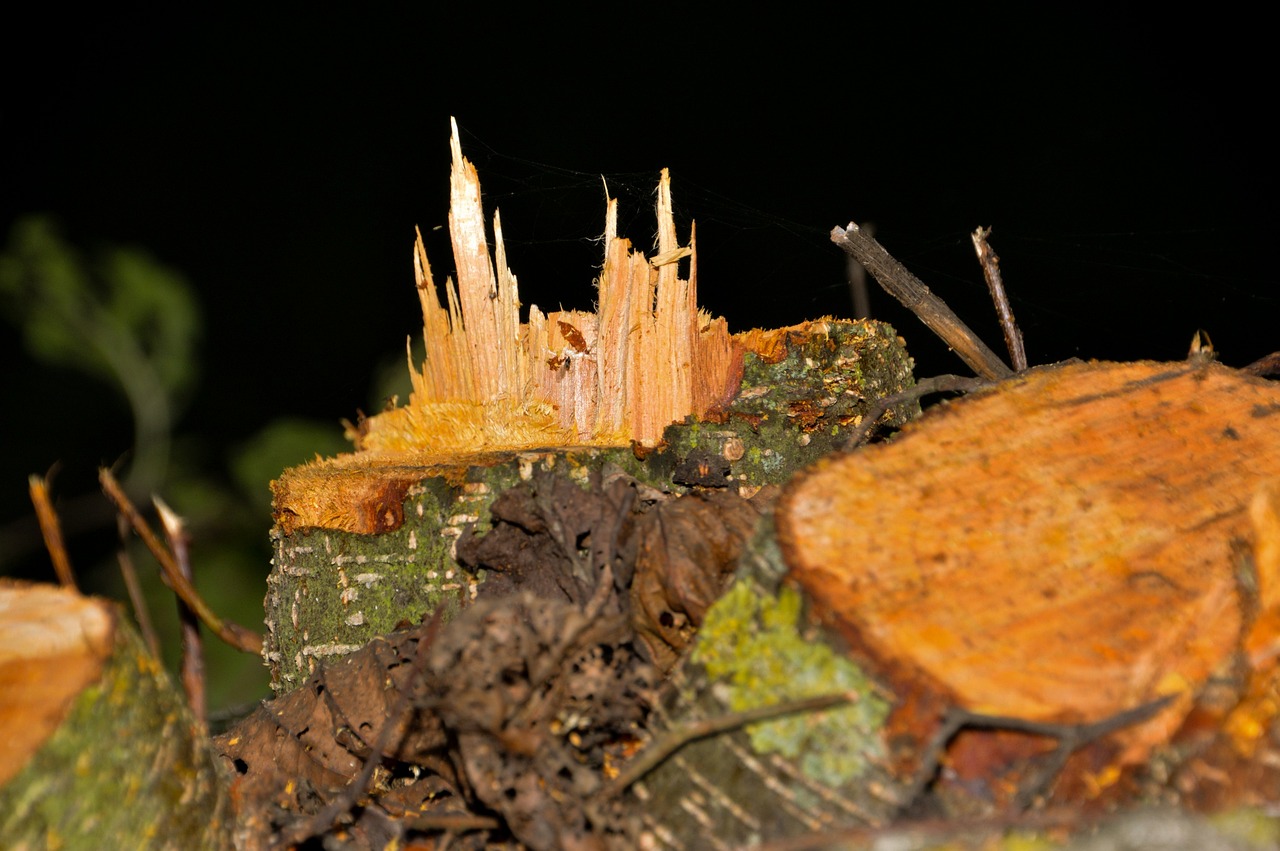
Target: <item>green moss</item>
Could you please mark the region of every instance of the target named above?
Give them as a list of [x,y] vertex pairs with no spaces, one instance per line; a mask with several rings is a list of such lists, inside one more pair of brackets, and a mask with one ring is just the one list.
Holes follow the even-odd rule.
[[[584,485],[592,471],[615,467],[657,489],[680,492],[690,486],[688,468],[714,470],[700,486],[733,487],[747,495],[767,484],[782,484],[799,470],[840,445],[880,398],[912,384],[911,362],[894,330],[883,323],[826,321],[808,333],[793,334],[781,359],[771,364],[748,354],[739,396],[711,422],[690,419],[666,428],[661,447],[638,455],[631,447],[575,448],[504,454],[466,469],[464,484],[424,468],[422,481],[406,495],[403,526],[392,532],[366,536],[327,530],[302,530],[290,535],[275,533],[275,566],[268,580],[266,657],[277,694],[300,686],[319,661],[348,653],[403,622],[413,622],[444,604],[449,615],[463,592],[471,594],[482,577],[466,573],[453,561],[453,545],[461,531],[472,523],[478,532],[488,529],[489,506],[497,495],[541,470],[557,470]],[[903,406],[891,415],[897,422],[908,418],[919,408]]]
[[1280,847],[1280,819],[1259,809],[1241,808],[1220,813],[1209,818],[1209,823],[1222,834],[1249,844],[1249,847],[1268,848]]
[[122,620],[115,629],[115,647],[98,681],[77,695],[62,723],[17,775],[0,788],[0,846],[7,849],[146,849],[231,848],[233,815],[225,781],[205,733],[197,728],[173,682],[143,646],[141,640]]
[[[724,458],[729,464],[728,482],[748,490],[768,484],[780,484],[820,457],[840,447],[882,397],[898,392],[913,384],[911,359],[891,326],[876,322],[827,321],[808,333],[797,333],[789,337],[782,359],[769,363],[751,352],[745,356],[741,392],[715,422],[697,422],[692,418],[665,429],[662,448],[646,457],[645,470],[636,477],[669,485],[679,462],[697,453]],[[889,422],[901,424],[919,413],[918,405],[901,405],[886,415]]]
[[836,655],[827,645],[807,639],[801,632],[801,598],[791,588],[783,588],[776,596],[768,595],[749,581],[739,581],[709,610],[692,660],[704,666],[709,679],[721,686],[730,710],[741,711],[782,701],[847,691],[860,695],[855,703],[826,712],[798,714],[747,727],[753,747],[760,753],[776,753],[799,762],[808,776],[837,787],[865,773],[869,757],[880,752],[878,732],[887,717],[889,706],[875,691],[872,683],[853,662]]

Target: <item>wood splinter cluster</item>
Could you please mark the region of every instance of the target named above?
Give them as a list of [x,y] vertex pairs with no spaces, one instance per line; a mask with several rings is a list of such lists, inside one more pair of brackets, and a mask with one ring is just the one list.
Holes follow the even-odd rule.
[[[286,533],[305,526],[380,532],[398,526],[399,508],[408,489],[424,477],[462,469],[517,451],[658,444],[666,426],[722,407],[734,397],[741,383],[745,342],[729,334],[726,321],[698,310],[696,298],[696,249],[692,232],[688,246],[679,245],[673,223],[669,175],[662,171],[658,203],[658,255],[648,259],[617,234],[617,201],[607,201],[604,266],[598,280],[598,311],[542,311],[530,305],[528,323],[521,323],[517,278],[507,267],[500,217],[494,216],[494,256],[490,255],[477,171],[462,155],[456,123],[452,135],[450,235],[458,276],[445,282],[445,306],[441,305],[420,236],[415,245],[414,264],[424,320],[425,358],[420,367],[409,363],[413,386],[408,404],[366,419],[348,432],[358,451],[292,468],[272,483],[277,524]],[[689,257],[689,279],[679,277],[679,260]]]
[[[450,230],[458,280],[445,282],[447,305],[442,307],[420,235],[415,246],[415,271],[423,315],[426,355],[420,369],[410,362],[413,390],[408,405],[365,420],[357,437],[357,448],[369,452],[402,454],[418,464],[480,452],[581,445],[656,444],[666,426],[691,414],[700,414],[732,398],[740,382],[741,354],[724,321],[698,309],[696,295],[696,251],[692,234],[687,248],[678,244],[672,213],[669,174],[662,171],[658,197],[658,255],[649,259],[617,235],[617,200],[607,201],[604,267],[598,279],[598,312],[530,310],[527,324],[520,323],[517,278],[507,267],[499,214],[493,215],[494,259],[490,259],[477,171],[462,155],[457,128],[453,125]],[[690,257],[689,280],[678,277],[678,260]]]

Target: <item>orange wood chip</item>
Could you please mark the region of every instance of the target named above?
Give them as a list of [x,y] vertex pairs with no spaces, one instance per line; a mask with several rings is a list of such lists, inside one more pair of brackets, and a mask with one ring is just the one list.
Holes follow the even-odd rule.
[[873,660],[909,705],[921,688],[973,711],[1044,721],[1094,722],[1168,694],[1180,696],[1154,719],[1117,735],[1126,762],[1139,761],[1174,732],[1192,706],[1196,690],[1240,648],[1243,634],[1254,665],[1275,655],[1280,576],[1274,535],[1261,534],[1275,522],[1273,480],[1280,481],[1280,386],[1213,363],[1094,363],[1042,367],[933,411],[891,441],[827,460],[792,484],[778,508],[778,529],[793,576],[815,602],[815,608]]
[[101,675],[102,668],[112,649],[112,639],[116,626],[114,607],[102,600],[83,596],[74,591],[54,586],[26,583],[0,578],[0,729],[6,732],[0,739],[0,787],[14,777],[62,723],[76,697]]

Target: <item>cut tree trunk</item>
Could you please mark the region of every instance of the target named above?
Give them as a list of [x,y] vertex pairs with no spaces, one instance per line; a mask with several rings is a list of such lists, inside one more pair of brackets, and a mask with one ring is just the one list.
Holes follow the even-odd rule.
[[0,839],[6,849],[206,849],[231,848],[232,816],[225,777],[221,774],[205,730],[194,721],[170,678],[110,603],[49,586],[0,581],[0,730]]
[[[1241,754],[1266,747],[1275,705],[1247,696],[1273,687],[1276,654],[1280,651],[1280,564],[1276,556],[1277,482],[1280,478],[1280,386],[1197,356],[1187,363],[1071,363],[1039,368],[932,411],[889,443],[828,459],[792,480],[777,510],[779,537],[790,574],[825,623],[835,626],[899,697],[889,728],[897,739],[915,741],[905,762],[916,760],[937,731],[940,715],[948,707],[1046,725],[1091,725],[1149,705],[1159,710],[1124,725],[1079,754],[1059,785],[1096,797],[1121,779],[1123,767],[1145,765],[1191,718],[1202,732],[1213,714]],[[962,777],[991,777],[993,737],[966,733],[950,751],[951,767]],[[1044,742],[1027,736],[1017,747],[1003,743],[1003,757],[1010,765],[1043,750]]]
[[[912,384],[911,363],[900,338],[884,323],[817,320],[796,327],[729,335],[722,319],[713,319],[696,308],[696,246],[676,243],[667,175],[659,186],[659,254],[647,259],[616,235],[617,201],[610,200],[598,313],[529,311],[529,323],[521,325],[515,275],[507,270],[497,216],[494,221],[496,258],[489,258],[476,171],[462,156],[455,137],[451,229],[460,280],[446,284],[448,310],[440,308],[420,240],[415,255],[428,356],[421,366],[410,365],[415,389],[408,404],[364,420],[352,432],[358,451],[288,470],[274,483],[275,555],[266,602],[268,633],[265,651],[276,692],[288,692],[313,673],[317,660],[348,654],[375,637],[441,608],[449,615],[473,598],[481,577],[462,570],[453,558],[456,539],[467,528],[488,529],[488,507],[499,493],[543,470],[556,470],[584,484],[590,476],[620,470],[662,491],[728,487],[745,496],[779,483],[846,440],[880,399]],[[905,402],[888,413],[889,422],[900,423],[919,410]],[[678,277],[678,262],[688,257],[689,279]]]

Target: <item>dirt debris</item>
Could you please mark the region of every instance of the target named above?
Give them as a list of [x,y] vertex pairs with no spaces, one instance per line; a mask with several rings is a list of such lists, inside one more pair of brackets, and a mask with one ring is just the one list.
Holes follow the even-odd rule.
[[600,790],[647,738],[646,724],[662,676],[695,632],[707,608],[722,592],[761,509],[725,490],[677,497],[658,493],[621,474],[604,474],[584,488],[562,476],[545,474],[502,494],[492,506],[492,528],[484,534],[466,533],[457,545],[460,564],[487,572],[477,601],[447,625],[437,617],[379,640],[317,671],[305,687],[264,705],[216,743],[235,774],[243,849],[286,847],[318,842],[325,848],[378,848],[448,838],[450,848],[619,849],[634,847],[638,828],[630,795],[605,798]]

